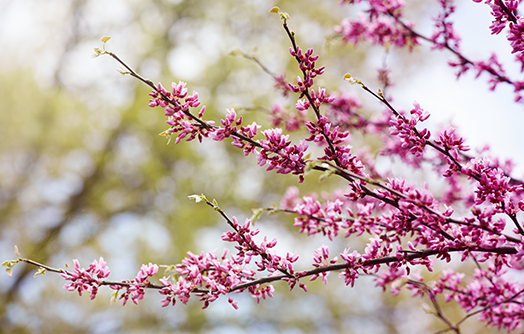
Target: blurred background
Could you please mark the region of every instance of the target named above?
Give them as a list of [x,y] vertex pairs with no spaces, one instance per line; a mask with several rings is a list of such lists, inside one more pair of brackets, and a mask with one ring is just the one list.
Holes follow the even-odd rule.
[[[341,80],[346,71],[364,80],[369,87],[377,87],[376,70],[386,60],[396,84],[390,92],[398,109],[409,109],[415,100],[433,115],[428,124],[436,129],[441,121],[455,123],[474,148],[489,143],[501,157],[523,161],[517,145],[521,142],[522,106],[514,105],[511,89],[502,86],[494,93],[487,93],[487,83],[470,75],[457,82],[452,69],[445,64],[450,54],[429,52],[426,45],[411,53],[396,50],[386,51],[364,44],[354,47],[334,39],[333,29],[345,16],[355,16],[361,7],[340,6],[338,0],[235,1],[231,0],[70,0],[0,0],[0,261],[15,258],[13,246],[17,244],[23,256],[54,267],[63,267],[77,257],[84,268],[102,255],[109,265],[112,280],[134,278],[142,263],[178,264],[188,250],[194,253],[227,247],[219,237],[228,226],[210,207],[187,200],[188,195],[204,193],[209,198],[216,198],[223,210],[242,221],[252,215],[251,209],[276,204],[289,185],[298,185],[301,194],[320,189],[330,191],[342,184],[335,180],[319,184],[315,175],[299,186],[296,177],[263,171],[253,156],[246,158],[230,144],[207,141],[166,145],[166,139],[157,135],[167,128],[162,110],[148,108],[148,88],[131,77],[118,74],[119,65],[110,57],[90,58],[94,47],[101,47],[100,36],[112,36],[106,46],[144,76],[169,88],[171,82],[187,81],[189,92],[196,90],[207,107],[205,118],[218,121],[232,106],[250,123],[254,120],[269,128],[268,112],[275,100],[287,108],[293,108],[296,97],[284,98],[275,90],[272,78],[251,60],[229,54],[234,48],[255,56],[274,73],[286,73],[289,81],[298,74],[295,62],[288,54],[289,43],[277,15],[267,13],[275,5],[292,15],[289,24],[303,50],[312,47],[321,56],[317,64],[327,66],[326,72],[316,83],[333,91],[356,93],[366,103],[362,112],[368,115],[382,111],[380,104]],[[161,309],[162,296],[151,291],[139,305],[110,305],[110,289],[102,289],[95,301],[61,289],[65,280],[54,274],[32,278],[36,268],[21,263],[14,268],[12,277],[0,273],[0,333],[426,333],[444,328],[436,318],[422,311],[423,299],[411,299],[407,293],[396,298],[375,288],[372,278],[363,276],[352,290],[331,274],[328,288],[319,282],[309,283],[310,291],[288,292],[286,284],[276,284],[275,298],[257,304],[249,295],[236,295],[240,308],[237,312],[222,298],[203,311],[198,301]],[[488,58],[491,50],[498,50],[503,57],[510,50],[503,38],[489,36],[489,7],[471,3],[459,8],[456,27],[465,38],[463,50],[473,58]],[[289,215],[265,216],[256,224],[269,239],[277,236],[281,255],[289,251],[301,253],[303,269],[308,267],[310,253],[328,240],[299,236]],[[407,17],[417,21],[419,30],[429,35],[435,5],[429,1],[410,2]],[[366,240],[340,239],[333,242],[333,252],[349,246],[362,252]],[[470,319],[464,333],[484,332],[482,324]],[[355,134],[352,146],[376,145]],[[515,177],[524,171],[519,165]],[[389,162],[380,157],[378,164]],[[519,70],[508,65],[509,72]]]

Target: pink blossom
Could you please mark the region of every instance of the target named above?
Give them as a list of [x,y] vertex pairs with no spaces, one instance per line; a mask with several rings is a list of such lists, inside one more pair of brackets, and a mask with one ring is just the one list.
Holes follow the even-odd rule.
[[260,144],[262,148],[258,154],[258,164],[261,166],[268,164],[267,171],[277,169],[277,173],[285,174],[292,173],[299,176],[301,181],[303,180],[303,176],[305,165],[305,161],[303,160],[304,154],[308,147],[306,143],[302,140],[299,145],[291,145],[291,141],[288,140],[289,135],[282,135],[282,129],[276,129],[264,130],[262,133],[268,140],[260,140]]
[[411,118],[409,119],[401,115],[393,116],[390,121],[390,133],[395,136],[399,137],[402,148],[408,148],[411,153],[418,157],[422,156],[426,142],[430,137],[431,133],[427,129],[417,130],[416,127],[418,123],[426,120],[429,116],[429,114],[425,112],[420,108],[419,104],[415,102],[414,105],[415,108],[411,110]]
[[456,7],[453,5],[453,1],[445,0],[439,0],[442,8],[442,13],[437,14],[434,18],[435,24],[435,29],[430,39],[430,40],[434,42],[433,48],[437,49],[441,49],[447,46],[452,46],[449,44],[453,44],[454,50],[459,51],[459,43],[461,39],[457,32],[454,30],[453,23],[449,18],[454,11]]
[[110,273],[110,271],[102,257],[98,260],[100,261],[94,260],[87,270],[80,267],[78,260],[74,259],[75,269],[73,273],[63,272],[59,275],[68,280],[73,282],[64,285],[64,289],[71,291],[77,290],[81,297],[83,291],[85,290],[91,293],[90,299],[95,298],[102,279],[107,277]]

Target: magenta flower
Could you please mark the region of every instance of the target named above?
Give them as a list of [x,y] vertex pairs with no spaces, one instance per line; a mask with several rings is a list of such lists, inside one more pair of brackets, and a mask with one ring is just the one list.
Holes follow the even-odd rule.
[[110,273],[110,271],[102,257],[98,260],[100,261],[94,260],[87,270],[80,267],[78,260],[74,259],[75,269],[73,273],[63,272],[60,275],[66,279],[73,282],[64,285],[64,289],[71,291],[77,290],[80,296],[82,295],[82,291],[87,291],[91,293],[90,299],[95,298],[102,279],[107,277]]
[[306,143],[302,140],[299,145],[291,145],[291,141],[288,140],[289,135],[282,135],[282,129],[270,129],[262,132],[267,139],[260,141],[262,148],[258,154],[258,164],[261,166],[268,164],[267,171],[276,169],[278,173],[285,174],[292,173],[299,176],[302,181],[305,165],[305,161],[303,160],[304,154],[308,147]]

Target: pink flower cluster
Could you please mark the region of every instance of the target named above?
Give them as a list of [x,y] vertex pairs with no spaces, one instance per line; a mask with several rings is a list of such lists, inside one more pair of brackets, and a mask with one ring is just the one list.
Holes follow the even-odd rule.
[[[432,49],[449,49],[458,59],[449,61],[449,65],[458,69],[456,77],[459,77],[470,69],[475,68],[478,75],[485,72],[489,77],[490,89],[494,89],[499,83],[504,82],[513,86],[515,94],[515,101],[523,101],[524,80],[511,80],[505,73],[501,65],[493,54],[487,62],[471,60],[461,53],[459,43],[461,39],[453,24],[451,19],[456,7],[452,0],[438,0],[442,11],[434,17],[434,30],[431,35],[426,37],[415,31],[412,23],[403,20],[403,3],[399,1],[374,0],[368,1],[369,7],[366,11],[367,16],[361,15],[357,18],[345,18],[339,26],[334,27],[335,32],[341,35],[343,41],[352,43],[356,45],[359,41],[366,41],[388,47],[393,45],[399,47],[407,47],[411,50],[419,44],[419,40],[423,39],[432,43]],[[517,15],[518,0],[485,0],[484,2],[490,6],[494,18],[490,28],[493,34],[498,34],[508,27],[507,39],[512,48],[517,62],[521,64],[521,71],[524,71],[524,19]],[[362,1],[347,0],[342,3],[359,3]],[[476,2],[482,2],[482,0],[472,0]]]
[[134,279],[121,281],[121,283],[125,283],[124,285],[114,284],[110,285],[111,288],[118,291],[124,289],[125,291],[121,294],[119,298],[123,301],[124,306],[130,298],[134,304],[138,304],[138,301],[143,299],[145,292],[146,288],[150,287],[149,277],[156,275],[158,272],[158,265],[150,263],[147,265],[143,264],[140,271],[139,271]]
[[[197,91],[190,96],[187,95],[186,83],[180,81],[178,84],[172,83],[172,92],[167,91],[159,82],[156,89],[149,94],[152,98],[148,106],[152,107],[160,106],[165,109],[165,114],[168,118],[167,122],[171,127],[168,131],[171,133],[178,133],[175,143],[179,143],[183,139],[188,136],[187,141],[197,138],[201,141],[203,137],[207,137],[213,122],[206,123],[202,122],[201,123],[195,122],[195,117],[190,116],[189,109],[198,107],[200,104]],[[205,111],[205,106],[201,108],[198,116],[202,117]]]
[[480,310],[480,320],[491,326],[507,329],[509,331],[522,327],[520,320],[524,315],[524,311],[521,306],[524,301],[524,286],[516,282],[502,279],[490,270],[475,269],[474,279],[466,284],[464,281],[465,274],[461,273],[456,273],[451,269],[447,269],[442,272],[442,276],[430,287],[423,283],[423,276],[418,276],[419,282],[414,282],[408,285],[408,289],[412,290],[414,294],[423,296],[426,292],[435,295],[444,294],[447,302],[454,300],[460,304],[466,312],[476,309]]
[[[313,262],[313,267],[320,268],[326,267],[330,264],[335,264],[338,260],[337,256],[329,260],[329,249],[327,245],[322,245],[321,247],[314,251],[313,259],[314,263]],[[329,271],[325,271],[311,276],[310,281],[315,281],[318,277],[322,277],[322,280],[326,286],[328,282],[327,279],[330,273]]]
[[[368,41],[374,44],[385,46],[407,47],[412,48],[419,44],[418,37],[407,28],[413,25],[407,22],[405,26],[399,24],[393,18],[386,16],[377,16],[380,14],[388,14],[387,8],[380,6],[370,8],[370,14],[367,18],[362,15],[355,19],[346,18],[342,21],[340,26],[333,27],[336,32],[341,35],[344,42],[349,42],[356,45],[359,41]],[[379,3],[375,1],[369,3]]]
[[432,35],[429,39],[434,43],[432,48],[438,49],[442,49],[447,46],[452,46],[449,44],[453,44],[453,49],[459,52],[459,43],[461,39],[457,32],[454,30],[453,23],[450,19],[451,14],[455,11],[456,6],[453,5],[453,1],[445,0],[439,0],[442,8],[442,13],[437,14],[434,18],[435,24],[435,29]]
[[77,290],[80,296],[82,295],[82,291],[87,291],[91,293],[90,299],[95,299],[101,281],[100,280],[107,277],[110,273],[110,271],[102,257],[98,260],[100,261],[94,260],[87,269],[81,268],[78,260],[74,259],[75,268],[73,273],[63,272],[59,275],[67,280],[72,282],[64,285],[64,289],[71,291]]
[[[307,233],[307,235],[313,235],[319,233],[326,235],[332,240],[338,235],[340,229],[348,226],[347,219],[342,218],[343,203],[340,199],[336,199],[333,201],[328,201],[323,205],[317,200],[310,196],[304,196],[300,201],[292,206],[283,206],[283,208],[294,211],[298,214],[293,225],[299,227],[299,233]],[[292,195],[296,200],[298,197],[298,192],[297,192]],[[287,195],[286,200],[289,200],[290,191],[288,189]],[[289,189],[292,191],[297,188]]]
[[337,127],[332,128],[332,125],[325,116],[321,116],[316,122],[308,121],[305,124],[311,136],[305,140],[314,142],[321,145],[326,145],[328,142],[332,144],[324,149],[326,154],[324,157],[319,158],[319,160],[337,161],[345,154],[349,154],[350,146],[339,145],[344,143],[346,138],[349,136],[349,132],[345,131],[339,132],[339,128]]
[[300,110],[296,113],[286,111],[279,103],[274,103],[269,111],[271,115],[270,119],[273,127],[281,127],[285,130],[289,132],[293,132],[299,130],[302,126],[304,122],[307,117],[307,109]]
[[[318,93],[313,90],[310,92],[311,96],[310,97],[313,102],[313,105],[317,108],[319,108],[322,104],[326,103],[330,103],[334,101],[336,99],[332,96],[327,96],[326,94],[326,90],[321,88],[318,88]],[[308,110],[311,106],[311,104],[308,98],[303,98],[305,99],[299,100],[297,101],[296,105],[296,109],[300,112],[302,112]]]
[[254,122],[250,125],[246,126],[241,126],[243,119],[242,117],[236,118],[236,113],[234,109],[228,109],[228,115],[226,115],[225,119],[221,120],[223,127],[215,127],[212,131],[212,139],[218,141],[222,141],[227,138],[233,136],[233,140],[232,145],[237,147],[243,149],[244,153],[246,156],[254,152],[256,147],[254,141],[246,142],[246,140],[252,140],[256,136],[259,125]]
[[358,129],[364,129],[370,122],[357,111],[363,105],[356,96],[341,92],[337,96],[333,96],[334,98],[330,103],[327,110],[326,109],[325,114],[331,124],[337,126],[341,129],[346,130],[353,128]]
[[292,56],[296,58],[299,64],[299,69],[303,72],[304,76],[303,78],[297,77],[297,85],[292,84],[288,82],[288,87],[294,92],[300,92],[299,98],[301,98],[305,95],[309,88],[313,87],[314,78],[319,75],[324,74],[325,66],[315,68],[315,63],[319,56],[313,56],[313,49],[309,49],[304,53],[297,45],[296,50],[290,47],[289,51]]
[[[200,297],[200,301],[204,302],[203,308],[207,308],[211,302],[215,301],[219,296],[227,294],[239,284],[252,281],[256,273],[252,270],[242,268],[243,259],[238,257],[233,256],[231,260],[226,259],[227,250],[225,250],[220,260],[214,252],[202,253],[199,256],[189,252],[180,265],[177,265],[175,269],[179,277],[174,283],[169,279],[164,277],[160,281],[164,287],[160,290],[160,294],[167,296],[162,302],[164,307],[170,304],[174,305],[177,297],[184,305],[188,302],[192,293]],[[265,297],[268,293],[271,297],[272,287],[264,287],[259,294]],[[236,309],[238,306],[230,297],[229,301]],[[205,287],[206,292],[202,292]]]
[[499,168],[492,168],[485,160],[476,158],[470,161],[463,169],[464,174],[479,179],[479,184],[475,193],[475,204],[481,204],[487,201],[494,204],[498,204],[499,208],[503,209],[506,213],[511,214],[516,212],[510,197],[511,193],[522,190],[523,189],[522,185],[510,185],[510,178],[506,176],[503,170]]
[[[188,252],[186,258],[174,268],[179,277],[174,284],[166,277],[160,280],[164,287],[159,292],[167,297],[162,301],[164,306],[175,303],[177,297],[183,304],[187,303],[192,293],[200,297],[200,301],[204,302],[203,308],[207,307],[221,295],[227,295],[232,292],[238,293],[247,290],[258,302],[267,297],[273,297],[273,285],[256,283],[257,272],[268,272],[270,276],[282,272],[292,288],[298,280],[299,274],[294,272],[293,263],[298,260],[298,255],[287,254],[285,258],[278,256],[271,250],[277,243],[276,238],[268,242],[265,237],[261,243],[254,242],[254,237],[259,233],[258,229],[252,230],[250,221],[248,220],[241,226],[234,217],[232,221],[232,230],[223,234],[222,239],[227,242],[235,243],[236,253],[231,255],[231,259],[227,259],[228,252],[226,249],[220,259],[216,256],[214,252],[202,253],[198,255]],[[229,301],[234,308],[238,308],[237,303],[230,296]],[[254,260],[256,271],[248,268]],[[304,284],[299,283],[302,288],[306,289]]]
[[304,154],[308,147],[304,140],[300,141],[300,145],[292,145],[291,141],[289,141],[289,135],[282,135],[282,129],[277,128],[262,131],[262,134],[267,138],[259,141],[262,148],[258,154],[258,164],[261,166],[268,164],[267,171],[276,169],[278,173],[285,174],[292,173],[299,176],[299,183],[304,180],[303,176],[305,165]]
[[[491,14],[494,18],[490,27],[492,34],[499,34],[506,26],[510,22],[514,22],[516,18],[514,16],[517,11],[519,1],[511,0],[498,1],[490,0],[483,1],[488,5],[489,5],[492,11]],[[478,3],[482,2],[482,0],[472,0]]]
[[415,102],[414,107],[410,112],[411,116],[409,119],[399,114],[394,116],[390,120],[390,132],[391,134],[399,137],[402,148],[407,149],[417,157],[421,156],[424,150],[425,145],[431,134],[429,130],[425,129],[419,130],[416,129],[417,124],[426,120],[430,115],[421,108],[419,104]]

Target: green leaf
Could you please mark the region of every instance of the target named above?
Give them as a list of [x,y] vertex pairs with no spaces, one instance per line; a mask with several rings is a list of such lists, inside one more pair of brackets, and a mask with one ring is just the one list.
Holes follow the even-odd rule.
[[328,170],[324,172],[319,176],[319,182],[321,182],[328,178],[329,177],[333,174],[334,174],[334,171],[330,170]]
[[253,213],[253,214],[249,220],[251,221],[254,226],[255,222],[259,220],[264,210],[263,208],[258,208],[256,209],[252,209]]
[[123,68],[120,68],[116,70],[122,75],[126,75],[131,73],[131,72]]
[[159,134],[161,136],[165,136],[167,139],[167,144],[169,144],[171,140],[173,133],[168,130],[170,129],[168,129],[164,131]]
[[2,263],[2,266],[5,266],[9,268],[13,268],[15,264],[16,264],[20,261],[18,260],[7,260]]
[[102,42],[104,43],[108,42],[111,38],[110,36],[103,36],[101,39]]
[[12,276],[12,269],[13,268],[9,267],[5,270],[7,274],[7,275]]
[[111,292],[111,297],[110,301],[113,303],[116,303],[118,299],[119,294],[119,290],[115,290],[112,294]]
[[165,277],[172,275],[170,274],[176,273],[175,268],[176,270],[176,266],[174,265],[170,265],[166,266],[166,268],[164,272],[164,276],[167,276]]
[[281,12],[280,15],[280,19],[284,21],[284,23],[287,23],[287,19],[288,20],[290,19],[290,15],[286,12]]
[[34,275],[33,277],[36,277],[40,275],[44,275],[45,277],[46,269],[41,267],[40,267]]
[[193,195],[191,195],[187,197],[191,200],[195,200],[196,203],[198,203],[206,199],[204,195],[203,194],[199,195],[195,195],[197,194]]
[[268,210],[268,215],[273,215],[283,211],[283,210],[276,208],[273,209],[269,211]]

